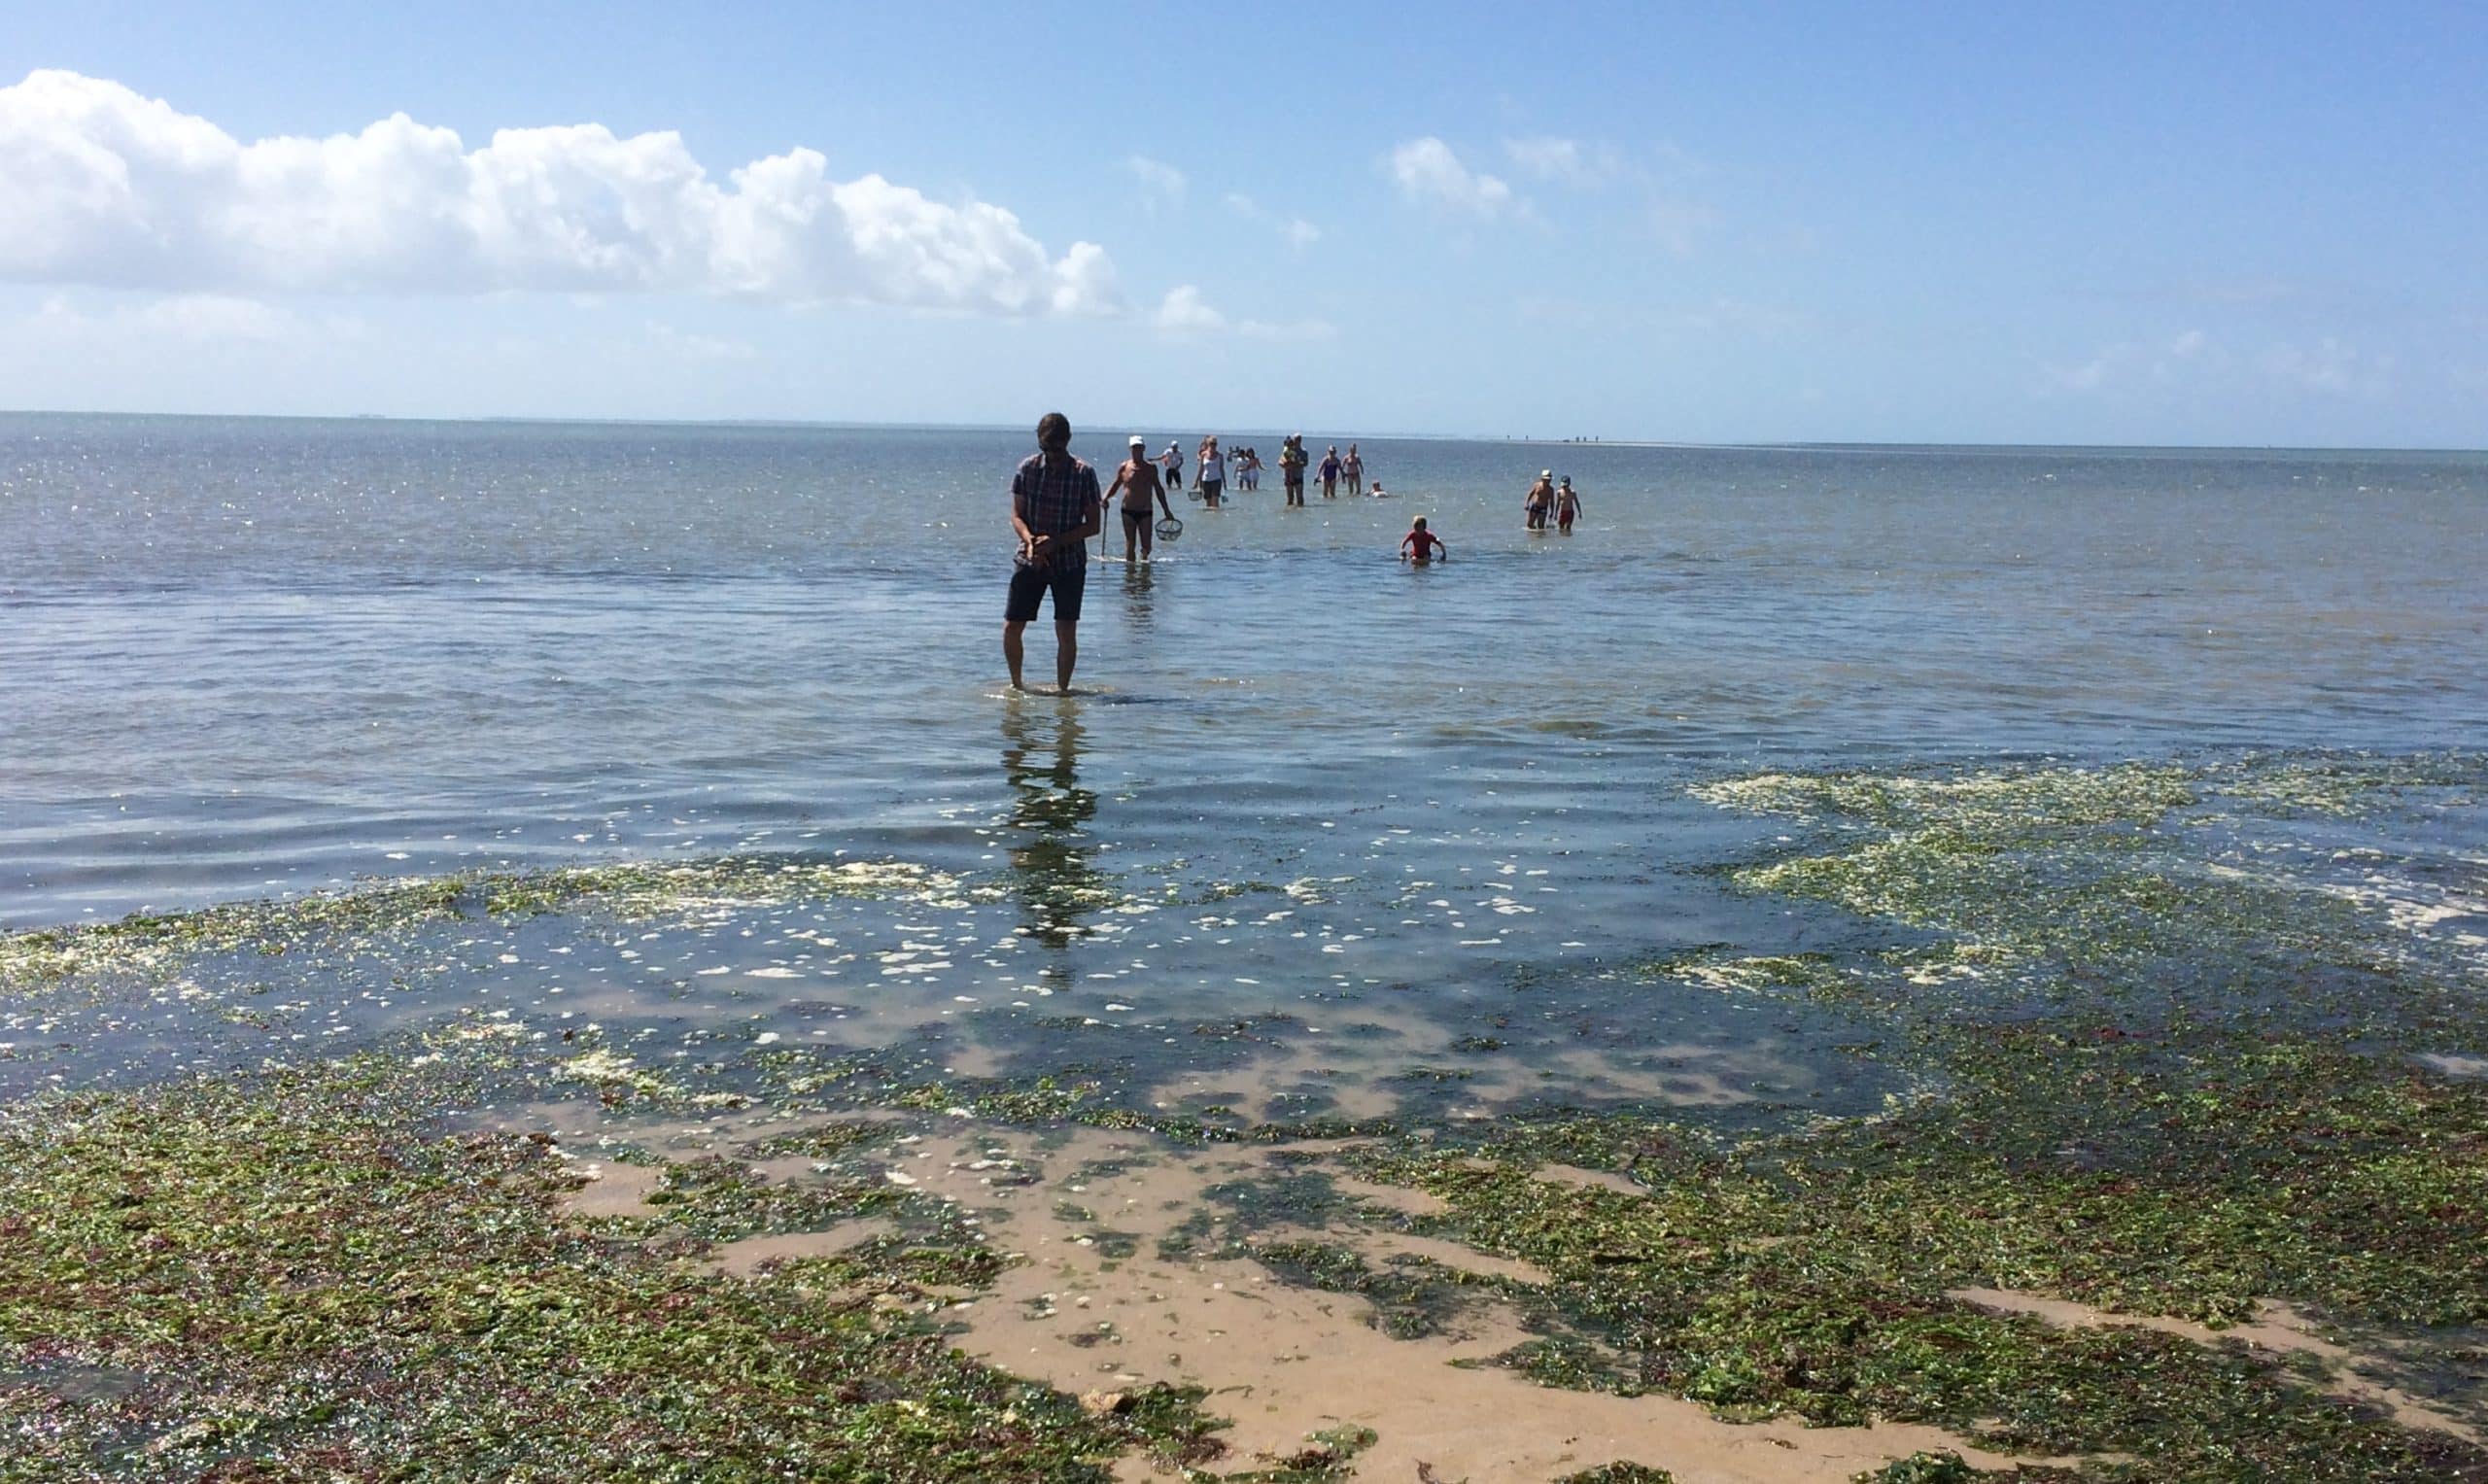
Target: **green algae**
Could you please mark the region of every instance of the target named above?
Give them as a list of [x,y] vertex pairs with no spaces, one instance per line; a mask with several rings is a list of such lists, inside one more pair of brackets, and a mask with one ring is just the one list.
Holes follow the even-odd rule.
[[1722,808],[1806,819],[1831,817],[1896,830],[1949,827],[1979,835],[2003,834],[2019,828],[2059,828],[2146,823],[2196,801],[2194,780],[2185,769],[2160,765],[2128,764],[2103,769],[2036,769],[1981,771],[1950,776],[1844,774],[1814,775],[1769,774],[1695,786],[1693,796]]
[[859,896],[908,898],[938,907],[996,899],[996,891],[908,862],[722,857],[698,860],[637,862],[517,873],[467,873],[420,880],[379,882],[282,899],[213,906],[183,913],[134,915],[116,921],[0,935],[0,992],[22,992],[86,977],[113,975],[163,977],[208,955],[255,952],[273,955],[320,948],[385,949],[407,930],[479,916],[509,919],[556,912],[599,913],[629,921],[682,917],[721,909]]
[[1190,1478],[1204,1481],[1215,1479],[1224,1484],[1331,1484],[1354,1477],[1354,1459],[1379,1440],[1374,1431],[1353,1425],[1318,1431],[1308,1435],[1304,1447],[1275,1462],[1275,1467],[1216,1474],[1190,1470]]
[[[2000,1476],[1982,1472],[1969,1465],[1958,1454],[1948,1452],[1918,1452],[1891,1463],[1879,1469],[1856,1474],[1854,1484],[1967,1484],[1980,1478]],[[2025,1471],[2023,1478],[2033,1476]]]
[[2198,771],[2215,807],[2290,817],[2357,815],[2381,801],[2419,791],[2439,792],[2466,802],[2475,799],[2484,771],[2477,754],[2434,753],[2398,756],[2356,755],[2306,757],[2280,755],[2245,759]]
[[[1168,1394],[1121,1415],[1091,1415],[1071,1398],[969,1362],[912,1320],[831,1285],[745,1283],[682,1263],[653,1225],[565,1221],[555,1200],[572,1181],[542,1136],[429,1132],[422,1111],[447,1088],[438,1067],[370,1056],[232,1082],[184,1082],[137,1092],[68,1095],[10,1110],[0,1134],[0,1424],[13,1439],[0,1477],[397,1475],[416,1459],[427,1476],[545,1479],[790,1475],[847,1480],[1105,1480],[1110,1461],[1136,1448],[1196,1461],[1210,1431],[1192,1395]],[[758,1229],[798,1216],[713,1169],[698,1166],[675,1185],[699,1233]],[[98,1373],[123,1378],[108,1389],[80,1382]]]
[[[1652,962],[1642,977],[1729,994],[1808,998],[1883,1026],[1852,1053],[1894,1062],[1921,1088],[1872,1116],[1736,1135],[1645,1113],[1530,1108],[1491,1121],[1242,1120],[1226,1108],[1158,1109],[1110,1069],[935,1081],[908,1060],[772,1048],[653,1071],[590,1034],[548,1054],[482,1022],[435,1042],[499,1064],[513,1088],[567,1081],[635,1109],[697,1111],[758,1097],[792,1110],[869,1110],[1151,1132],[1174,1146],[1360,1138],[1362,1147],[1274,1155],[1272,1175],[1222,1186],[1160,1253],[1255,1258],[1284,1280],[1365,1298],[1387,1334],[1436,1334],[1481,1298],[1519,1312],[1533,1337],[1495,1363],[1544,1385],[1689,1397],[1727,1418],[1928,1422],[1999,1453],[2081,1459],[2021,1477],[2103,1480],[2488,1478],[2481,1451],[2331,1394],[2329,1366],[2130,1327],[2062,1329],[1953,1296],[1987,1287],[2226,1326],[2276,1298],[2425,1362],[2488,1317],[2488,1087],[2421,1071],[2412,1054],[2478,1045],[2475,986],[2410,970],[2354,903],[2211,869],[2200,845],[2226,809],[2340,817],[2416,788],[2463,787],[2462,774],[2341,768],[2361,783],[2257,787],[2251,769],[1995,770],[1920,779],[1776,777],[1704,796],[1809,821],[1806,840],[1725,873],[1738,889],[1858,915],[1878,935],[1842,952],[1758,952],[1718,946]],[[981,1288],[1005,1262],[951,1210],[841,1167],[793,1187],[761,1180],[738,1160],[801,1156],[834,1162],[905,1125],[882,1122],[750,1139],[726,1158],[667,1165],[648,1217],[556,1223],[539,1209],[561,1172],[492,1140],[441,1150],[405,1130],[413,1069],[359,1066],[378,1094],[266,1084],[334,1104],[299,1115],[320,1129],[385,1128],[366,1225],[431,1264],[435,1222],[460,1212],[516,1246],[447,1247],[445,1285],[403,1279],[426,1301],[386,1325],[343,1297],[323,1330],[291,1291],[182,1293],[182,1269],[137,1271],[107,1246],[86,1297],[122,1314],[97,1330],[20,1331],[0,1298],[0,1430],[48,1440],[26,1477],[96,1466],[143,1476],[246,1467],[353,1472],[394,1447],[474,1443],[501,1473],[596,1472],[590,1426],[622,1427],[636,1472],[808,1471],[823,1477],[1086,1478],[1122,1450],[1195,1465],[1216,1441],[1194,1395],[1158,1391],[1129,1412],[1072,1417],[1059,1398],[957,1361],[917,1318],[929,1291]],[[649,1314],[727,1347],[740,1394],[669,1454],[651,1423],[711,1404],[689,1361],[626,1380],[646,1409],[608,1405],[576,1427],[536,1416],[646,1359],[632,1337]],[[814,1230],[869,1214],[900,1227],[831,1256],[787,1261],[764,1293],[683,1260],[748,1234]],[[613,890],[453,896],[438,912],[691,911],[765,882],[682,892],[615,880]],[[1542,1269],[1544,1286],[1358,1250],[1359,1227],[1429,1236]],[[187,1243],[183,1251],[230,1254],[261,1227],[229,1220],[232,1192],[177,1196]],[[1419,1216],[1339,1194],[1334,1173],[1428,1191],[1445,1209]],[[1253,1478],[1337,1478],[1354,1452],[1323,1442]],[[1988,1476],[1933,1453],[1860,1477],[1891,1483]],[[160,1163],[132,1205],[62,1208],[146,1220],[185,1170]],[[1269,1043],[1282,1026],[1247,1018],[1195,1026],[1196,1043]],[[0,1277],[10,1266],[36,1208],[0,1193]],[[1640,1194],[1533,1176],[1549,1162],[1629,1176]],[[575,1338],[587,1357],[537,1384],[518,1367],[558,1344]],[[2475,1383],[2435,1398],[2458,1419],[2486,1422]],[[790,1375],[838,1386],[794,1419]],[[851,1432],[874,1448],[831,1467],[813,1453]],[[312,1212],[358,1198],[313,1181],[295,1195]],[[1402,1077],[1449,1086],[1468,1071],[1417,1065]],[[203,1167],[258,1158],[220,1147]]]
[[[1643,976],[1731,990],[1786,992],[1910,1019],[1951,1016],[1973,1022],[2120,1001],[2157,1015],[2263,1016],[2275,1026],[2325,1031],[2349,1018],[2407,1026],[2459,1024],[2468,1015],[2464,965],[2421,950],[2406,928],[2343,891],[2263,871],[2248,872],[2206,855],[2203,829],[2223,806],[2268,788],[2298,793],[2308,770],[2271,763],[2188,770],[2143,765],[1990,771],[1954,777],[1772,775],[1696,788],[1706,801],[1808,820],[1814,837],[1789,850],[1728,868],[1725,878],[1742,892],[1815,902],[1935,940],[1891,943],[1864,966],[1822,955],[1737,955],[1711,949],[1647,964]],[[2338,764],[2337,803],[2458,787],[2483,770],[2439,757],[2407,767]]]
[[1616,1462],[1563,1476],[1556,1484],[1675,1484],[1675,1477],[1668,1470],[1625,1462]]
[[1643,966],[1642,977],[1691,984],[1712,989],[1793,991],[1820,999],[1837,998],[1849,982],[1849,973],[1825,954],[1749,955],[1708,947],[1674,955]]
[[[1972,1163],[1952,1148],[1918,1150],[1921,1129],[1895,1129],[1883,1165],[1875,1143],[1790,1139],[1780,1150],[1710,1149],[1642,1120],[1606,1119],[1602,1137],[1643,1142],[1633,1166],[1646,1196],[1531,1178],[1529,1163],[1479,1163],[1477,1152],[1376,1148],[1354,1156],[1360,1175],[1420,1188],[1446,1203],[1444,1215],[1404,1218],[1404,1228],[1533,1264],[1552,1281],[1496,1289],[1540,1336],[1502,1361],[1542,1384],[1688,1397],[1735,1419],[1793,1414],[1824,1426],[1891,1419],[1936,1424],[2004,1453],[2122,1455],[2142,1461],[2120,1478],[2204,1478],[2238,1459],[2275,1478],[2438,1479],[2488,1470],[2488,1455],[2444,1435],[2406,1431],[2332,1397],[2268,1358],[2141,1329],[2059,1329],[1949,1296],[1974,1283],[2080,1293],[2076,1276],[2150,1272],[2161,1254],[2147,1238],[2188,1231],[2196,1241],[2192,1271],[2150,1280],[2219,1294],[2237,1281],[2219,1260],[2253,1249],[2264,1230],[2226,1231],[2180,1200],[2096,1179],[2059,1185]],[[1320,1288],[1365,1294],[1394,1333],[1446,1298],[1415,1266],[1379,1268],[1330,1247],[1274,1252],[1276,1269]],[[2285,1198],[2263,1209],[2265,1227],[2288,1219]],[[2476,1257],[2458,1253],[2440,1261],[2457,1272]],[[2102,1235],[2118,1220],[2130,1228],[2122,1241]]]
[[[1763,777],[1696,790],[1711,802],[1808,819],[1834,834],[1838,848],[1739,866],[1733,883],[1947,936],[1853,958],[1700,950],[1651,964],[1647,977],[1734,992],[1796,994],[1891,1016],[1902,1056],[1942,1087],[1876,1116],[1738,1142],[1622,1115],[1504,1125],[1469,1149],[1405,1142],[1356,1156],[1362,1175],[1424,1188],[1452,1208],[1407,1227],[1533,1263],[1558,1280],[1530,1312],[1540,1336],[1504,1361],[1544,1383],[1686,1395],[1735,1417],[1793,1412],[1824,1424],[1888,1417],[1934,1422],[2005,1452],[2118,1455],[2081,1472],[2108,1477],[2438,1478],[2488,1475],[2488,1458],[2447,1434],[2398,1430],[2265,1358],[2134,1329],[2059,1331],[1949,1297],[1964,1287],[2020,1290],[2124,1312],[2241,1321],[2273,1297],[2394,1332],[2480,1323],[2488,1290],[2488,1088],[2420,1074],[2409,1052],[2461,1041],[2476,1001],[2462,986],[2411,979],[2371,943],[2373,927],[2337,900],[2194,869],[2169,817],[2214,791],[2201,774],[2129,766],[1909,778]],[[1547,1159],[1631,1173],[1644,1199],[1526,1178]],[[1893,1477],[1951,1477],[1942,1460]],[[2229,795],[2258,796],[2234,774],[2216,780]]]
[[[2407,1428],[2332,1391],[2332,1366],[2136,1327],[2058,1328],[1954,1296],[1990,1288],[2224,1326],[2284,1299],[2332,1325],[2430,1351],[2432,1331],[2458,1348],[2488,1315],[2488,1087],[2422,1072],[2413,1052],[2477,1044],[2477,985],[2418,974],[2353,906],[2286,881],[2243,880],[2204,866],[2196,810],[2255,794],[2248,777],[2137,767],[1984,772],[1953,778],[1770,777],[1700,790],[1707,799],[1806,818],[1833,838],[1728,873],[1740,890],[1815,901],[1936,937],[1846,955],[1695,950],[1652,963],[1645,978],[1727,992],[1797,995],[1887,1020],[1892,1033],[1868,1049],[1920,1073],[1927,1088],[1867,1117],[1740,1138],[1638,1114],[1527,1116],[1388,1138],[1339,1157],[1359,1177],[1425,1190],[1447,1209],[1369,1220],[1533,1265],[1552,1282],[1502,1288],[1535,1335],[1499,1362],[1542,1384],[1690,1397],[1731,1419],[1795,1415],[1823,1426],[1889,1419],[1930,1423],[2007,1455],[2079,1457],[2078,1466],[2023,1468],[2034,1479],[2488,1479],[2488,1454],[2445,1431]],[[1389,1332],[1429,1332],[1458,1290],[1421,1264],[1368,1260],[1348,1237],[1256,1243],[1254,1203],[1235,1198],[1229,1241],[1300,1284],[1366,1296]],[[1550,1161],[1630,1175],[1641,1195],[1532,1177]],[[1921,1455],[1864,1478],[1977,1478],[1956,1456]],[[2437,1394],[2438,1408],[2476,1427],[2488,1410],[2476,1386]],[[2330,797],[2355,801],[2450,781],[2440,770]]]
[[485,912],[498,916],[593,909],[634,921],[721,907],[740,907],[856,896],[904,897],[941,908],[998,898],[991,888],[972,888],[959,878],[918,864],[895,861],[787,859],[771,857],[724,857],[686,861],[633,862],[480,877],[474,880]]
[[896,1136],[904,1125],[885,1121],[841,1122],[770,1135],[743,1142],[736,1152],[745,1158],[806,1156],[820,1159],[836,1159]]

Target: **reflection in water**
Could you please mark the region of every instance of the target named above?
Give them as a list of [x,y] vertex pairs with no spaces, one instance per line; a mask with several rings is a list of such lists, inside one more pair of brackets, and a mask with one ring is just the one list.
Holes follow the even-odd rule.
[[1123,588],[1126,601],[1124,606],[1127,618],[1135,631],[1145,632],[1154,626],[1154,564],[1144,562],[1129,564],[1124,568]]
[[1082,919],[1115,900],[1108,876],[1089,866],[1084,846],[1086,826],[1098,811],[1097,794],[1078,784],[1077,763],[1084,733],[1077,702],[1060,702],[1048,708],[1014,703],[1005,712],[1003,761],[1006,777],[1015,794],[1007,824],[1016,837],[1009,850],[1019,894],[1026,909],[1023,929],[1049,946],[1061,948],[1084,932]]

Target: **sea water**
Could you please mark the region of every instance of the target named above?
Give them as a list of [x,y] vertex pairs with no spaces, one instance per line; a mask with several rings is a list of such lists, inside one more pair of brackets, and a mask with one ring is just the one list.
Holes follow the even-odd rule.
[[[437,948],[456,972],[427,981],[398,962],[228,970],[269,1012],[16,1029],[5,1090],[95,1071],[248,1064],[267,1047],[341,1048],[477,1007],[686,1035],[913,1048],[931,1063],[1003,1074],[1178,1044],[1204,1099],[1343,1108],[1328,1056],[1292,1050],[1243,1078],[1177,1031],[1231,1015],[1387,1044],[1396,1068],[1487,1042],[1513,1049],[1502,1070],[1394,1087],[1366,1102],[1484,1111],[1533,1097],[1854,1111],[1890,1089],[1875,1067],[1819,1053],[1850,1031],[1815,1011],[1618,984],[1622,967],[1722,943],[1773,953],[1835,943],[1855,924],[1728,888],[1718,868],[1771,849],[1788,823],[1716,809],[1689,789],[1752,774],[2458,752],[2488,734],[2488,455],[2432,453],[1858,447],[1702,448],[1307,435],[1314,451],[1354,441],[1391,495],[1283,505],[1275,472],[1217,512],[1176,496],[1183,533],[1146,565],[1091,560],[1075,696],[1008,694],[997,632],[1011,557],[1006,486],[1032,440],[1019,431],[148,418],[0,414],[0,928],[24,929],[447,873],[734,856],[907,862],[975,886],[961,898],[779,906],[689,933],[492,922]],[[2488,843],[2472,811],[2382,853],[2393,870],[2476,872]],[[1520,496],[1542,467],[1572,478],[1585,511],[1572,535],[1525,531]],[[1414,515],[1448,541],[1448,562],[1411,570],[1394,553]],[[1108,468],[1129,428],[1088,426],[1074,450]],[[1031,627],[1029,676],[1051,680],[1054,638]],[[1279,432],[1227,431],[1276,463]],[[1155,447],[1206,431],[1142,428]]]

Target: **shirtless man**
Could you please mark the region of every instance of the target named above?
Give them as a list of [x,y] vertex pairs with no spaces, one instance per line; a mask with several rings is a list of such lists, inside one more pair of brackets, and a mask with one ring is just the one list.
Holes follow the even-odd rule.
[[1524,508],[1527,519],[1527,528],[1532,531],[1541,531],[1545,529],[1555,497],[1554,477],[1551,470],[1543,470],[1537,481],[1531,486],[1524,499]]
[[1126,544],[1126,564],[1138,559],[1147,560],[1153,556],[1155,519],[1151,500],[1171,519],[1172,514],[1157,466],[1148,456],[1145,437],[1134,433],[1129,442],[1130,455],[1118,469],[1105,497],[1110,503],[1118,492],[1122,492],[1121,522]]

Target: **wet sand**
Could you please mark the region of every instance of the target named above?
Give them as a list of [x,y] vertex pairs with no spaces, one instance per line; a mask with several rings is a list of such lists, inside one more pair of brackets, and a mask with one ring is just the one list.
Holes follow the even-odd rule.
[[[1216,1207],[1209,1187],[1271,1173],[1285,1156],[1341,1153],[1353,1140],[1255,1149],[1178,1150],[1154,1136],[1085,1129],[1051,1135],[948,1118],[934,1136],[875,1151],[867,1158],[908,1189],[973,1212],[1011,1265],[988,1290],[950,1299],[944,1317],[966,1353],[1101,1405],[1158,1383],[1201,1386],[1231,1424],[1211,1473],[1250,1471],[1300,1455],[1316,1434],[1343,1428],[1372,1429],[1377,1441],[1351,1461],[1349,1478],[1538,1481],[1621,1460],[1668,1469],[1684,1484],[1834,1484],[1919,1450],[1949,1449],[1985,1467],[2015,1463],[1934,1428],[1888,1424],[1848,1429],[1723,1422],[1692,1401],[1543,1388],[1490,1363],[1531,1336],[1492,1284],[1548,1282],[1535,1266],[1447,1241],[1344,1220],[1321,1228],[1269,1227],[1260,1241],[1307,1236],[1350,1247],[1377,1264],[1411,1259],[1485,1283],[1443,1332],[1407,1340],[1385,1333],[1365,1298],[1293,1286],[1251,1258],[1199,1256],[1160,1243]],[[522,1122],[562,1127],[566,1141],[618,1138],[674,1159],[726,1152],[750,1139],[830,1122],[747,1112],[707,1121],[610,1122],[585,1103],[531,1109]],[[801,1281],[803,1260],[832,1255],[896,1228],[870,1220],[717,1244],[703,1262],[713,1271],[757,1282]],[[643,1215],[663,1166],[580,1160],[587,1180],[567,1205],[582,1218]],[[1384,1219],[1435,1214],[1442,1202],[1415,1190],[1340,1177],[1337,1191]],[[1538,1177],[1629,1193],[1640,1189],[1613,1173],[1547,1165]],[[752,1166],[779,1182],[809,1179],[813,1161],[780,1158]],[[1125,1459],[1119,1479],[1158,1478],[1147,1459]]]

